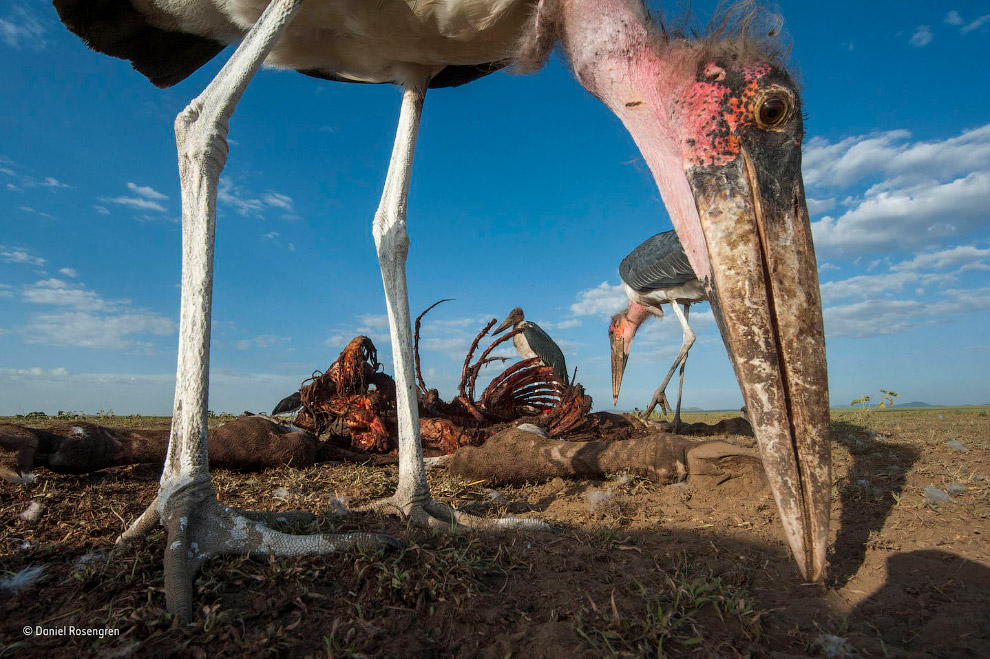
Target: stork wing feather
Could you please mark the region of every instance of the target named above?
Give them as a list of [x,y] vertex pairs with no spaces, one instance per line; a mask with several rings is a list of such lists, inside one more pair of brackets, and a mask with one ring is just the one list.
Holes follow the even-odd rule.
[[283,399],[276,405],[272,412],[272,416],[293,412],[302,406],[301,395],[298,391]]
[[522,332],[531,350],[547,365],[551,367],[554,371],[564,382],[568,382],[568,373],[564,356],[560,348],[553,340],[541,327],[534,323],[527,321],[522,324]]
[[626,256],[620,264],[619,271],[622,280],[635,291],[640,293],[682,285],[696,277],[675,231],[667,231],[656,234],[642,243]]
[[[226,47],[225,41],[236,40],[233,36],[225,40],[165,29],[156,26],[128,0],[52,0],[61,21],[95,51],[130,61],[134,69],[146,76],[156,87],[167,88],[179,83],[208,62]],[[505,67],[507,60],[463,65],[449,65],[440,70],[430,81],[429,88],[455,87],[488,75]],[[324,69],[297,69],[308,76],[339,82],[361,82]]]
[[146,76],[156,87],[165,88],[177,84],[200,68],[225,48],[226,44],[214,39],[181,32],[162,29],[153,25],[127,0],[54,0],[54,5],[62,22],[92,49],[117,58],[130,60],[135,69]]

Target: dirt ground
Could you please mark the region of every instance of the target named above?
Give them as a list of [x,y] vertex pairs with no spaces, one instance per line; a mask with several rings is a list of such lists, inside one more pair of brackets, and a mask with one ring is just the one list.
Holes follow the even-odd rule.
[[[176,630],[164,609],[161,530],[128,547],[113,549],[114,538],[153,500],[158,470],[144,466],[116,468],[84,476],[62,476],[38,469],[36,481],[18,486],[0,481],[0,580],[29,567],[44,567],[40,581],[17,592],[0,590],[0,656],[290,656],[501,657],[710,656],[943,657],[990,656],[990,407],[833,411],[833,534],[826,585],[804,585],[787,550],[769,491],[754,479],[736,478],[704,488],[688,484],[662,487],[617,473],[606,481],[557,481],[494,491],[436,470],[430,477],[435,497],[479,514],[535,517],[553,524],[557,533],[431,534],[373,514],[332,514],[334,495],[355,506],[390,493],[397,479],[394,469],[341,464],[269,471],[261,474],[215,473],[219,500],[241,508],[309,511],[321,514],[319,521],[289,529],[295,533],[360,530],[389,533],[402,541],[403,549],[386,553],[352,552],[328,557],[267,560],[236,556],[210,561],[195,583],[195,624]],[[104,425],[165,426],[167,418],[89,418]],[[105,636],[37,635],[37,627],[68,634],[69,626],[107,631]],[[950,493],[951,500],[932,504],[930,487]],[[686,420],[711,422],[728,415],[692,414]],[[1,421],[45,426],[51,419],[7,419]],[[727,437],[748,446],[748,437]]]

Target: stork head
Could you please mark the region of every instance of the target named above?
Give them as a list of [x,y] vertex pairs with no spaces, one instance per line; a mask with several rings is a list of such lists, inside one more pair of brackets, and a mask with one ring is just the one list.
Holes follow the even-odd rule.
[[524,314],[521,307],[516,307],[511,310],[507,317],[493,331],[493,335],[498,334],[507,329],[516,325],[524,320]]
[[630,352],[631,345],[640,325],[651,312],[662,319],[662,312],[659,307],[655,309],[650,309],[643,305],[631,301],[626,309],[612,317],[608,332],[611,346],[611,363],[613,404],[617,405],[622,379]]
[[629,131],[652,172],[671,219],[696,274],[705,286],[747,406],[788,541],[806,580],[821,579],[828,536],[830,497],[829,417],[823,328],[817,270],[801,174],[802,111],[798,90],[782,64],[741,31],[699,40],[674,39],[652,24],[639,0],[559,0],[556,26],[579,81],[617,115]]

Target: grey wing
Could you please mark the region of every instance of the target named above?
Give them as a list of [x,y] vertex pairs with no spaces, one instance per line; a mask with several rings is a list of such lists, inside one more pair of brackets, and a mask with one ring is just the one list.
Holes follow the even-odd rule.
[[564,356],[560,348],[542,328],[534,323],[526,322],[523,326],[523,334],[531,350],[547,365],[551,367],[554,371],[564,382],[568,382],[568,373]]
[[298,391],[283,399],[276,405],[271,414],[273,416],[285,413],[293,412],[302,406],[301,399],[301,395]]
[[622,260],[619,267],[620,278],[633,290],[640,293],[682,285],[697,278],[675,231],[667,231],[656,234],[639,245]]

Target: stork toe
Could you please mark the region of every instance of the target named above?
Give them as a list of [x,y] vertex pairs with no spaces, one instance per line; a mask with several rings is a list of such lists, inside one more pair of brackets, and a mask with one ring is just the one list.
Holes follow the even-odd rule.
[[165,591],[168,610],[174,612],[182,625],[188,624],[192,617],[192,590],[194,577],[205,561],[212,557],[224,555],[299,556],[322,555],[353,549],[387,549],[400,547],[399,541],[389,536],[369,533],[353,533],[298,535],[280,532],[269,527],[269,523],[289,523],[316,519],[315,515],[301,511],[279,512],[244,511],[223,505],[214,497],[209,481],[185,485],[171,493],[159,507],[158,500],[123,534],[118,542],[132,539],[155,527],[160,519],[167,532],[165,559]]
[[514,517],[490,518],[473,515],[457,509],[428,497],[424,500],[412,501],[404,501],[394,496],[378,500],[357,509],[363,511],[394,515],[405,519],[413,526],[457,534],[475,531],[535,531],[554,532],[553,526],[539,520]]

